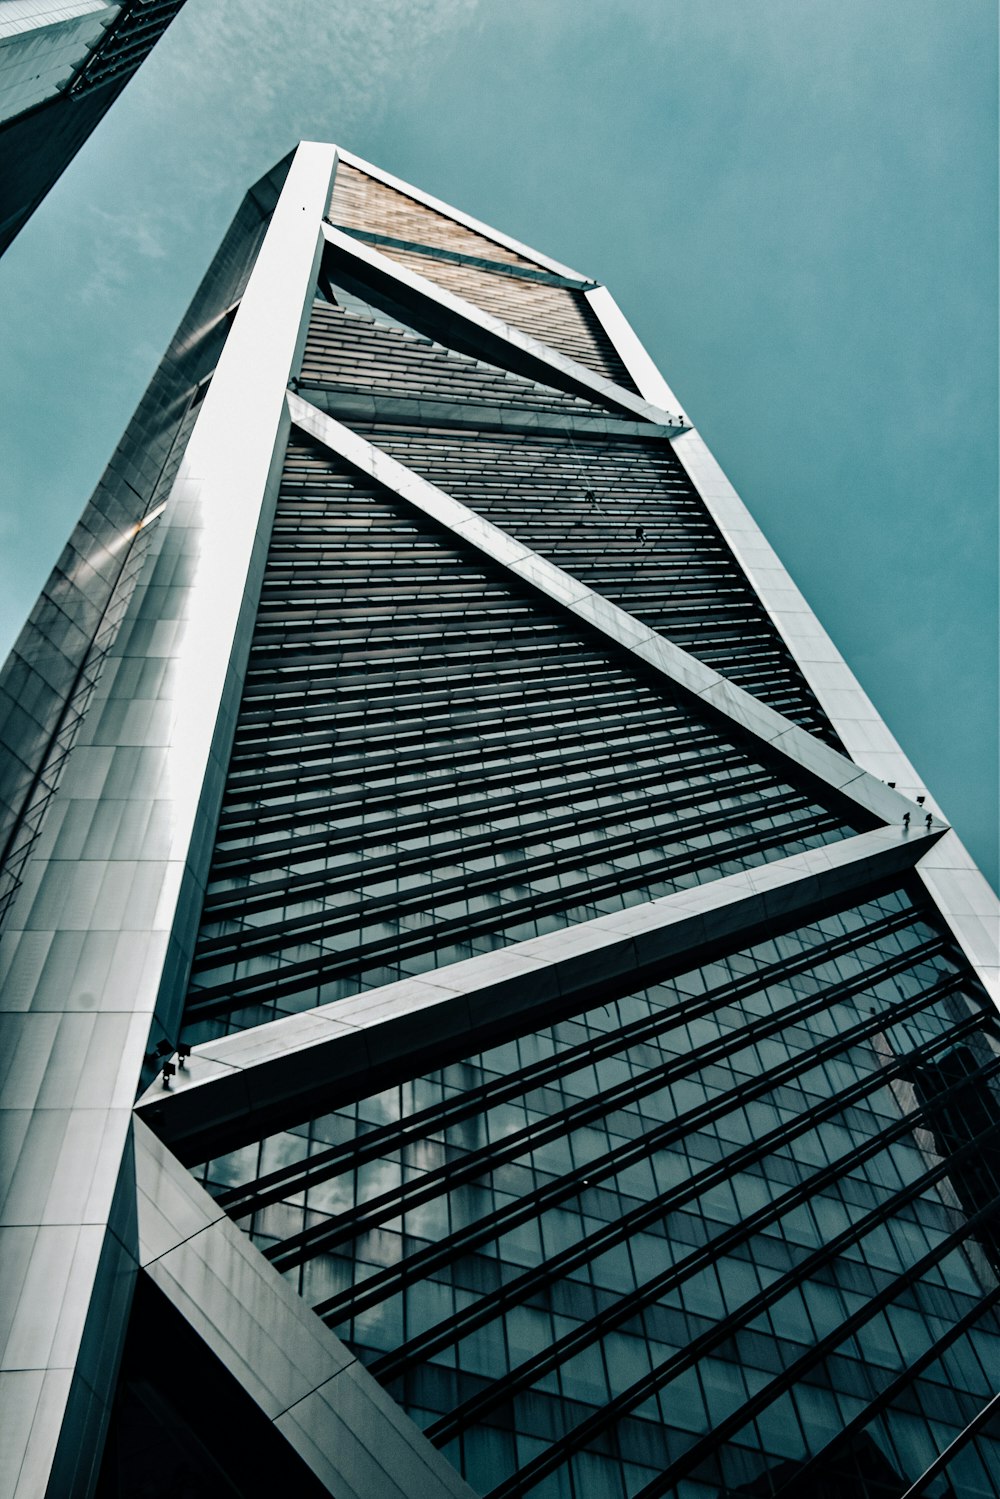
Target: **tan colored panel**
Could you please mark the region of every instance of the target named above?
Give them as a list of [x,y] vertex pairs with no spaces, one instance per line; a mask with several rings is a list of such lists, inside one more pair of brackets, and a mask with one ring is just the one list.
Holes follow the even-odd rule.
[[483,270],[381,245],[381,253],[428,279],[630,390],[635,387],[581,293],[535,281]]
[[338,167],[330,210],[331,221],[340,226],[350,227],[478,257],[537,269],[533,262],[341,161]]

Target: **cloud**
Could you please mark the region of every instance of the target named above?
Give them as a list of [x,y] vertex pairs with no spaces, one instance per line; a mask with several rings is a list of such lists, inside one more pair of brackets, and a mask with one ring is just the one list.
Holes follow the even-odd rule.
[[85,303],[107,302],[119,289],[128,285],[136,275],[136,265],[164,260],[170,254],[171,216],[164,206],[146,205],[138,212],[112,211],[90,201],[79,212],[76,228],[81,243],[92,247],[88,273],[80,279],[78,294]]
[[[419,86],[422,58],[427,49],[451,39],[474,16],[479,0],[382,0],[360,6],[356,0],[190,0],[146,66],[159,68],[161,76],[156,94],[164,116],[176,125],[176,97],[188,84],[191,56],[213,59],[209,77],[198,80],[211,91],[207,103],[240,97],[240,121],[227,120],[226,141],[231,147],[243,133],[250,138],[307,118],[329,121],[330,132],[339,133],[378,117],[401,78]],[[215,153],[212,141],[202,143]]]

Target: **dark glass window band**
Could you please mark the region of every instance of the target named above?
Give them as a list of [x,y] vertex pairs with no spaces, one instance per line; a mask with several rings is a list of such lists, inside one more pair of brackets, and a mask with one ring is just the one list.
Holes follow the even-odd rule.
[[[907,1069],[900,1064],[798,1117],[793,1125],[780,1126],[678,1186],[666,1192],[500,1288],[496,1292],[369,1365],[370,1372],[385,1383],[501,1315],[546,1284],[569,1274],[670,1212],[678,1211],[718,1184],[753,1165],[879,1089]],[[648,1282],[563,1341],[574,1351],[633,1315],[667,1290],[675,1273],[682,1279],[739,1245],[770,1224],[908,1134],[932,1116],[933,1104],[908,1115],[863,1145],[857,1147],[715,1238],[664,1273],[663,1284]],[[951,1033],[920,1048],[908,1061],[922,1060],[955,1042]],[[994,1077],[1000,1068],[1000,1059],[975,1075],[984,1079]],[[549,1355],[555,1345],[543,1356],[547,1365],[531,1376],[531,1382],[546,1373]],[[951,1090],[956,1097],[969,1081],[965,1079]],[[593,1328],[593,1336],[582,1337],[583,1328]]]
[[[882,1291],[874,1295],[865,1306],[853,1314],[838,1328],[818,1341],[811,1349],[741,1408],[718,1424],[709,1437],[702,1439],[639,1493],[635,1499],[662,1499],[676,1483],[775,1399],[798,1383],[830,1352],[896,1299],[904,1289],[918,1281],[941,1260],[957,1248],[996,1213],[1000,1203],[999,1194],[968,1219],[961,1229],[956,1230],[926,1254]],[[945,1162],[927,1177],[938,1179],[948,1174],[949,1163]],[[971,1141],[961,1154],[969,1154],[977,1148],[979,1141]],[[502,1488],[492,1492],[488,1499],[500,1499]],[[913,1189],[907,1189],[907,1196],[913,1196]]]
[[925,1493],[928,1485],[946,1470],[965,1446],[1000,1417],[1000,1393],[997,1393],[981,1410],[959,1435],[906,1491],[901,1499],[916,1499]]
[[[607,1404],[493,1490],[485,1499],[515,1499],[561,1464],[574,1452],[582,1449],[621,1418],[731,1336],[743,1324],[762,1314],[770,1305],[851,1244],[947,1174],[958,1154],[969,1155],[980,1145],[977,1138],[951,1158],[900,1191],[814,1253],[700,1338]],[[723,1420],[641,1491],[635,1499],[660,1499],[712,1453],[776,1399],[803,1379],[821,1360],[961,1244],[996,1213],[1000,1200],[1000,1193],[978,1211],[830,1333],[813,1344],[811,1348],[736,1412]]]
[[[881,1134],[781,1196],[670,1266],[662,1273],[593,1318],[589,1319],[431,1426],[425,1431],[429,1439],[442,1446],[469,1426],[480,1422],[490,1411],[505,1403],[511,1395],[527,1388],[620,1325],[640,1313],[687,1279],[815,1195],[883,1151],[887,1142]],[[823,1248],[821,1263],[864,1236],[865,1232],[886,1219],[885,1204],[880,1204]],[[777,1301],[806,1277],[803,1265],[797,1265],[768,1288],[767,1294]],[[1000,1120],[963,1149],[966,1156],[1000,1133]],[[921,1179],[924,1187],[949,1170],[959,1152]],[[712,1336],[724,1325],[727,1337],[744,1319],[740,1309],[718,1325]],[[918,1122],[906,1119],[908,1129]]]
[[[301,992],[304,981],[313,984],[355,975],[385,963],[398,963],[478,938],[504,938],[504,933],[526,921],[561,915],[573,908],[712,869],[732,860],[786,847],[789,841],[833,830],[838,825],[833,817],[807,817],[801,822],[779,826],[767,832],[757,829],[694,855],[683,849],[668,861],[595,877],[574,863],[567,871],[561,862],[552,861],[532,871],[536,875],[565,872],[578,877],[547,896],[532,892],[520,899],[505,899],[500,920],[495,907],[478,916],[466,914],[436,918],[433,928],[378,937],[328,956],[283,963],[280,968],[241,976],[239,980],[201,988],[194,985],[189,993],[186,1022],[223,1015],[248,1004],[277,1001]],[[281,936],[295,930],[299,937],[324,938],[357,932],[357,916],[346,918],[339,913],[320,925],[311,917],[275,923],[273,943],[266,933],[225,946],[233,962],[285,946]],[[405,900],[395,895],[368,899],[359,907],[372,922],[378,922],[380,909],[394,917],[423,914],[427,907],[470,892],[471,881],[463,879],[437,885]],[[595,845],[594,856],[602,859],[663,845],[663,829],[643,840],[627,833],[610,845]],[[479,893],[498,895],[506,887],[496,882],[476,888]],[[788,808],[786,804],[760,810],[761,817]]]
[[326,1179],[338,1170],[349,1170],[421,1138],[426,1133],[470,1118],[482,1110],[554,1081],[576,1066],[596,1062],[642,1042],[679,1023],[702,1018],[774,982],[783,982],[915,925],[912,907],[812,947],[797,958],[781,959],[711,990],[697,1005],[684,998],[675,1007],[644,1016],[598,1038],[590,1038],[508,1075],[503,1075],[459,1095],[410,1114],[405,1121],[395,1121],[247,1183],[216,1194],[215,1201],[234,1217],[243,1216]]
[[[676,1058],[587,1098],[504,1137],[500,1149],[495,1143],[469,1153],[461,1162],[451,1162],[426,1173],[424,1177],[371,1200],[346,1223],[318,1224],[266,1250],[267,1256],[284,1271],[312,1256],[318,1248],[331,1249],[413,1207],[514,1160],[527,1151],[560,1138],[569,1131],[627,1105],[683,1077],[693,1068],[690,1055]],[[821,992],[789,1013],[769,1014],[700,1048],[696,1061],[700,1070],[784,1030],[791,1024],[828,1009],[831,1002],[865,992],[874,983],[910,969],[913,959],[906,953],[859,978]],[[850,1046],[851,1040],[875,1034],[905,1015],[929,1006],[957,987],[960,981],[952,977],[923,995],[915,1005],[904,1004],[867,1019],[807,1051],[803,1056],[810,1069]],[[606,1158],[608,1171],[621,1169],[625,1159],[653,1138],[652,1133]],[[781,1065],[763,1076],[769,1091],[775,1087],[785,1067]],[[595,1162],[582,1175],[598,1176],[601,1162]],[[796,1068],[804,1059],[795,1057]],[[665,1128],[675,1129],[676,1120]]]
[[[942,1355],[1000,1303],[1000,1285],[989,1292],[917,1357],[909,1361],[905,1370],[893,1379],[851,1420],[847,1422],[833,1440],[806,1460],[786,1484],[777,1479],[776,1499],[790,1490],[803,1494],[802,1485],[821,1479],[840,1450],[848,1446],[851,1440],[905,1395],[917,1378],[940,1359]],[[982,1415],[977,1418],[901,1498],[915,1499],[942,1469],[938,1465],[947,1454],[949,1462],[958,1449],[958,1443],[975,1433],[971,1430]]]
[[[384,1300],[387,1296],[497,1236],[539,1216],[539,1214],[578,1194],[587,1184],[617,1172],[649,1155],[653,1150],[665,1148],[731,1112],[735,1106],[761,1098],[785,1082],[836,1055],[845,1043],[869,1038],[885,1028],[885,1015],[843,1032],[832,1041],[773,1071],[751,1084],[741,1083],[716,1099],[695,1108],[617,1150],[539,1188],[456,1233],[419,1250],[402,1263],[368,1277],[360,1289],[343,1292],[316,1305],[314,1310],[330,1322],[342,1322],[349,1311],[355,1315]],[[905,1008],[907,1016],[929,1007],[956,986],[949,986],[948,991],[935,991]],[[959,1031],[964,1036],[975,1029],[977,1022],[970,1019]],[[878,1074],[884,1084],[887,1078],[888,1066]],[[357,1236],[351,1227],[344,1236],[348,1239]],[[314,1250],[295,1261],[312,1258]]]

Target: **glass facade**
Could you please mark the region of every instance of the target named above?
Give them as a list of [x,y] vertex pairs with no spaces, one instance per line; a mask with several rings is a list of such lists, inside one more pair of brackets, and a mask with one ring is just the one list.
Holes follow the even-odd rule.
[[475,429],[476,409],[487,423],[498,405],[509,419],[515,411],[544,411],[593,418],[600,410],[579,398],[535,385],[445,349],[412,332],[378,325],[378,315],[319,304],[314,309],[300,387],[312,399],[361,390],[451,402],[453,410],[423,421],[416,410],[406,426],[388,414],[375,422],[351,422],[365,436],[494,523],[837,749],[840,740],[668,443],[603,435],[581,420],[567,430],[540,435],[536,425],[505,432]]
[[610,653],[430,523],[411,519],[401,501],[316,447],[296,439],[288,450],[188,998],[186,1035],[195,1042],[327,1001],[839,838],[860,827],[768,767],[756,752],[671,690]]
[[[969,1423],[993,1392],[1000,1355],[997,1266],[1000,1031],[930,909],[894,888],[630,993],[610,989],[598,1003],[207,1163],[197,1174],[237,1221],[484,1495],[503,1496],[804,1495],[835,1471],[843,1495],[899,1494]],[[987,1432],[965,1446],[928,1495],[992,1496],[997,1446]]]

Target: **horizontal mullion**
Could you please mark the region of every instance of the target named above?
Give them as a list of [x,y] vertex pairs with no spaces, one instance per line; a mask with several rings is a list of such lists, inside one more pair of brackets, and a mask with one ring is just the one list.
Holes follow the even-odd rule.
[[[337,772],[321,775],[318,769],[293,768],[234,784],[228,790],[217,834],[221,857],[239,856],[239,848],[221,848],[222,844],[242,843],[256,831],[290,831],[313,822],[324,821],[339,810],[358,808],[363,801],[365,812],[376,818],[388,811],[428,804],[434,809],[451,802],[470,807],[477,806],[482,796],[505,795],[527,778],[547,785],[559,771],[551,750],[541,755],[518,755],[514,763],[495,756],[477,768],[468,761],[399,768],[391,756],[373,767],[358,759]],[[753,768],[752,762],[737,752],[718,751],[712,746],[702,762],[734,779]],[[698,775],[700,766],[684,748],[670,756],[679,782]],[[664,754],[653,740],[634,748],[631,762],[639,767]],[[570,766],[587,758],[585,746],[574,753]],[[369,777],[362,782],[362,769]]]
[[[511,801],[494,810],[494,817],[505,821],[516,811],[520,814],[517,826],[506,830],[487,825],[472,832],[465,817],[431,819],[424,825],[435,830],[434,848],[404,849],[397,845],[413,840],[413,829],[406,832],[397,825],[383,828],[365,825],[350,838],[327,834],[324,847],[340,856],[365,853],[373,847],[396,843],[384,854],[366,856],[349,871],[338,869],[294,873],[281,861],[282,876],[268,882],[255,880],[240,889],[213,892],[211,875],[202,922],[225,920],[229,910],[234,918],[273,908],[275,895],[288,894],[292,904],[313,894],[327,898],[342,884],[354,886],[361,871],[366,881],[380,870],[397,871],[402,876],[433,871],[439,864],[471,861],[493,851],[524,851],[539,843],[555,841],[570,831],[587,832],[607,828],[609,812],[618,820],[649,814],[641,802],[624,800],[629,793],[647,794],[650,788],[641,781],[607,781],[602,805],[586,811],[567,803],[566,794],[557,787],[529,810],[514,788]],[[713,802],[712,788],[700,786],[685,793],[672,792],[660,779],[660,795],[670,797],[670,811],[693,806],[704,809],[707,789]],[[724,783],[727,798],[748,792],[770,779],[763,773],[738,783]],[[582,788],[581,797],[589,802],[601,796],[594,784]],[[248,872],[262,870],[262,862],[250,858],[244,862]],[[658,831],[668,839],[673,828],[667,822]],[[446,832],[455,832],[460,836],[445,838]],[[613,792],[618,800],[607,801]]]
[[[547,1212],[580,1193],[581,1186],[590,1185],[684,1139],[689,1134],[710,1127],[738,1107],[761,1098],[830,1060],[845,1048],[871,1038],[885,1027],[886,1016],[865,1018],[811,1052],[806,1051],[751,1081],[741,1081],[718,1095],[653,1128],[643,1136],[534,1189],[515,1202],[510,1203],[366,1279],[360,1286],[341,1292],[316,1305],[313,1309],[333,1325],[365,1311],[402,1288]],[[929,1008],[959,986],[951,981],[895,1006],[893,1024]],[[971,1031],[978,1022],[972,1018],[954,1030]],[[884,1081],[888,1066],[876,1074]],[[653,1220],[658,1215],[653,1205],[649,1205]],[[639,1217],[629,1220],[641,1227]]]
[[[439,732],[432,738],[407,734],[403,740],[388,734],[372,735],[367,742],[354,738],[337,754],[331,744],[320,741],[308,749],[292,745],[281,755],[234,755],[226,790],[227,801],[248,786],[259,787],[287,779],[290,770],[302,778],[310,761],[315,759],[330,779],[363,771],[371,783],[383,767],[405,777],[409,768],[454,766],[456,774],[469,765],[477,772],[498,761],[509,767],[511,777],[536,767],[543,772],[559,749],[558,725],[553,731],[545,721],[534,726],[526,717],[527,728],[516,724],[510,735],[482,740],[467,731],[451,737]],[[673,722],[666,711],[608,723],[606,719],[573,735],[579,747],[566,762],[580,758],[590,745],[604,745],[607,758],[658,752],[667,763],[686,757],[685,769],[698,770],[691,752],[706,748],[722,748],[713,732],[698,722]],[[743,746],[733,745],[730,752],[733,765],[755,764]]]
[[[270,675],[296,668],[334,667],[337,673],[359,674],[368,670],[390,682],[419,677],[420,668],[412,664],[419,651],[410,651],[402,664],[394,666],[389,643],[381,652],[367,655],[359,650],[350,651],[331,642],[323,648],[303,651],[277,648],[267,652],[256,651],[247,668],[252,686],[254,676]],[[503,648],[482,646],[474,653],[479,658],[488,658],[492,666],[532,668],[542,659],[551,660],[565,654],[570,662],[590,659],[596,671],[613,669],[613,658],[603,659],[588,651],[587,643],[561,633],[549,625],[514,641],[507,640]],[[449,649],[439,650],[426,669],[440,674],[469,674],[470,653],[464,643],[454,642]]]
[[[407,694],[403,699],[373,699],[363,688],[354,701],[345,692],[314,690],[293,695],[284,691],[267,699],[253,699],[260,707],[243,704],[237,725],[236,743],[239,748],[253,744],[256,736],[319,720],[328,726],[335,713],[337,738],[366,734],[375,729],[431,732],[443,724],[490,726],[514,716],[518,722],[537,722],[539,707],[545,710],[545,723],[579,716],[582,698],[591,721],[625,709],[633,713],[640,707],[635,690],[619,690],[594,680],[585,673],[572,673],[566,682],[558,675],[549,680],[525,682],[512,673],[492,682],[487,696],[482,696],[474,685],[449,691]],[[667,698],[661,706],[682,722],[691,718]]]
[[[373,919],[386,912],[394,919],[426,913],[428,903],[448,904],[453,896],[500,895],[512,885],[579,871],[584,881],[589,871],[580,869],[581,860],[611,863],[617,855],[684,843],[685,837],[731,827],[734,808],[698,816],[665,828],[655,828],[642,835],[627,825],[627,808],[608,826],[606,818],[595,818],[588,824],[578,817],[576,827],[607,834],[603,840],[543,854],[535,847],[524,849],[521,862],[435,879],[436,851],[421,851],[410,860],[397,857],[397,865],[414,874],[426,873],[431,883],[419,890],[374,895],[364,890],[369,878],[369,865],[364,861],[325,880],[324,897],[354,896],[353,902],[295,917],[280,914],[275,922],[215,937],[198,937],[196,964],[225,952],[234,954],[233,961],[243,961],[262,950],[272,951],[276,932],[281,946],[285,939],[314,940],[353,930],[361,913]],[[385,864],[372,862],[370,873],[378,884]],[[204,919],[207,924],[216,918],[207,900]],[[635,879],[648,872],[636,867],[633,873]],[[712,850],[713,862],[723,856],[720,850]],[[788,799],[781,800],[780,810],[788,811]]]
[[[773,1149],[781,1149],[880,1090],[888,1078],[900,1076],[914,1060],[924,1060],[977,1028],[976,1018],[921,1045],[906,1060],[898,1058],[882,1072],[873,1074],[799,1115],[665,1191],[508,1282],[367,1366],[382,1383],[396,1378],[499,1317],[555,1281],[569,1275],[669,1214],[681,1210],[713,1188],[764,1160]],[[838,1182],[930,1118],[938,1100],[918,1107],[893,1124],[733,1225],[589,1321],[576,1333],[574,1353],[646,1308],[681,1281],[739,1246],[823,1189]],[[543,1376],[544,1352],[532,1364],[531,1383]],[[995,1076],[1000,1067],[999,1058],[975,1074],[983,1078]],[[550,1346],[561,1351],[554,1362],[562,1362],[573,1334]],[[970,1079],[965,1078],[947,1091],[955,1097]]]
[[672,1029],[682,1015],[685,1021],[704,1018],[775,982],[783,982],[914,925],[913,908],[890,915],[867,927],[817,944],[794,959],[780,959],[713,989],[693,1006],[687,997],[595,1039],[591,1037],[519,1070],[516,1074],[499,1077],[457,1097],[449,1097],[409,1116],[405,1121],[395,1121],[294,1164],[279,1168],[248,1186],[232,1188],[215,1196],[215,1201],[232,1213],[235,1204],[246,1204],[235,1217],[259,1209],[327,1179],[327,1167],[338,1161],[345,1170],[418,1140],[430,1130],[440,1129],[546,1085],[580,1066],[589,1065]]
[[[523,680],[526,693],[539,691],[551,683],[558,693],[557,680],[563,670],[573,675],[589,673],[596,699],[617,701],[627,694],[632,700],[653,701],[652,692],[637,675],[630,676],[611,658],[593,657],[582,642],[577,649],[539,651],[529,663],[519,662],[517,666],[495,665],[486,685],[471,677],[460,658],[445,665],[428,665],[424,674],[416,668],[371,670],[366,676],[356,672],[347,675],[335,659],[327,663],[303,660],[304,671],[282,661],[279,670],[248,675],[244,691],[244,702],[266,702],[301,693],[336,692],[338,703],[389,703],[394,693],[406,704],[425,684],[429,696],[476,694],[487,698],[502,686]],[[658,701],[673,706],[671,697],[663,692]]]
[[[340,809],[356,809],[362,797],[356,773],[322,781],[310,775],[310,788],[326,786],[326,791],[290,800],[287,791],[281,794],[288,778],[271,792],[280,798],[266,803],[254,798],[254,787],[246,788],[239,797],[228,795],[218,829],[216,854],[220,866],[232,859],[242,859],[246,837],[265,828],[268,832],[291,832],[302,826],[326,820]],[[483,797],[472,799],[469,778],[463,774],[415,776],[407,784],[371,782],[363,788],[365,813],[377,818],[381,813],[429,805],[433,816],[443,803],[455,801],[471,815],[496,792],[503,794],[518,781],[518,767],[499,761],[483,770],[476,783]],[[726,749],[716,752],[692,762],[689,773],[719,771],[732,775],[749,764],[745,757]],[[523,769],[535,780],[547,783],[559,768],[550,762],[531,759]],[[658,753],[655,744],[635,753],[639,765]],[[570,763],[588,758],[586,748],[575,752]],[[400,825],[421,813],[405,812]]]
[[[351,736],[346,742],[332,742],[320,731],[280,739],[266,756],[258,752],[234,755],[227,792],[227,801],[250,786],[262,788],[293,773],[299,779],[309,776],[315,765],[330,779],[362,775],[370,789],[383,768],[399,780],[413,768],[439,771],[451,766],[459,779],[486,773],[498,761],[512,783],[519,772],[551,775],[558,770],[558,725],[532,725],[529,717],[526,728],[515,722],[504,736],[498,728],[485,738],[478,738],[472,725],[461,724],[450,734],[442,725],[422,736],[418,731]],[[722,753],[732,766],[763,771],[742,749],[719,746],[718,740],[695,727],[641,721],[610,725],[575,736],[576,748],[567,765],[585,758],[588,747],[597,755],[594,766],[632,763],[637,757],[660,759],[663,775],[698,775],[698,751]],[[766,771],[770,783],[777,784],[773,773]]]
[[[362,973],[368,968],[399,964],[462,943],[495,938],[497,947],[508,945],[502,933],[530,919],[558,916],[580,904],[591,905],[632,892],[670,884],[674,879],[715,869],[722,862],[787,846],[788,841],[801,837],[806,830],[794,825],[766,837],[759,833],[693,854],[687,849],[681,856],[624,873],[619,871],[597,878],[582,870],[576,883],[544,896],[534,891],[518,899],[505,898],[503,908],[477,914],[435,918],[434,925],[411,930],[402,927],[388,936],[340,950],[288,963],[265,974],[250,974],[224,984],[196,987],[200,949],[196,951],[196,968],[186,1016],[191,1020],[210,1018],[263,1002],[273,1003],[300,995],[304,982],[311,986]],[[354,931],[353,922],[320,933],[324,939]],[[414,914],[424,914],[426,904]]]
[[[511,1396],[524,1390],[562,1363],[646,1309],[702,1269],[708,1267],[758,1233],[872,1159],[931,1115],[933,1107],[921,1107],[894,1125],[851,1150],[702,1245],[595,1316],[552,1342],[549,1346],[427,1428],[426,1436],[437,1445],[444,1444]],[[698,1191],[685,1190],[693,1184],[687,1184],[676,1194],[686,1202],[695,1200],[719,1181],[728,1179],[723,1162],[705,1172],[706,1184]],[[785,1292],[801,1281],[800,1266],[794,1266],[783,1276]],[[873,1225],[884,1217],[882,1207],[876,1207],[856,1222]],[[980,1135],[979,1142],[1000,1130],[1000,1121]],[[842,1247],[855,1239],[854,1223],[840,1237],[848,1236]],[[993,1076],[1000,1067],[999,1059],[986,1071]],[[669,1212],[684,1204],[669,1204]],[[770,1132],[780,1137],[781,1130]]]
[[[349,851],[356,847],[418,837],[431,829],[440,836],[474,824],[511,815],[498,810],[496,796],[467,800],[454,809],[428,808],[426,795],[419,796],[417,808],[401,814],[393,797],[387,795],[388,813],[382,820],[370,815],[366,797],[363,824],[351,838],[339,827],[336,836],[338,852]],[[332,838],[328,821],[286,839],[232,849],[215,849],[208,885],[218,878],[268,868],[284,868],[312,849],[329,849]],[[540,814],[556,800],[562,806],[569,799],[604,796],[622,788],[618,769],[608,766],[607,773],[588,776],[588,780],[552,777],[550,786],[526,792],[508,779],[496,778],[498,787],[516,797],[516,809],[519,816]],[[631,794],[646,793],[663,781],[663,769],[654,762],[645,770],[641,765],[628,784]],[[699,775],[709,776],[713,770],[726,769],[726,757],[719,757],[699,765]],[[732,795],[764,778],[760,772],[756,778],[735,778],[727,784]],[[690,802],[701,796],[703,786],[674,794],[673,806]],[[358,797],[344,798],[346,806],[357,805]],[[296,828],[303,819],[295,819]]]
[[[886,1385],[855,1417],[845,1423],[832,1441],[806,1459],[796,1473],[794,1482],[810,1477],[817,1479],[829,1472],[828,1465],[835,1455],[882,1413],[912,1390],[915,1381],[952,1346],[1000,1303],[1000,1285],[997,1285],[933,1342],[916,1358],[909,1358],[906,1368]],[[776,1492],[778,1496],[788,1488],[783,1484]],[[969,1430],[967,1426],[961,1435]]]
[[[836,1257],[944,1177],[956,1159],[966,1157],[1000,1130],[995,1124],[949,1158],[890,1195],[888,1199],[840,1232],[733,1312],[729,1314],[561,1438],[516,1475],[517,1480],[532,1485],[576,1451],[685,1372]],[[808,1354],[790,1366],[692,1448],[642,1491],[642,1496],[664,1495],[710,1450],[716,1450],[723,1439],[720,1428],[737,1431],[795,1381],[788,1378],[791,1370],[810,1368],[851,1335],[973,1233],[973,1225],[985,1216],[981,1211],[950,1234],[834,1330],[812,1346]],[[425,1429],[425,1435],[436,1445],[443,1445],[477,1418],[470,1412],[462,1422],[447,1417]],[[523,1493],[522,1487],[512,1488],[510,1479],[490,1492],[488,1499]],[[487,1389],[477,1402],[484,1406]]]
[[[961,1244],[974,1235],[979,1226],[994,1217],[1000,1204],[999,1193],[938,1244],[872,1297],[837,1328],[821,1338],[758,1393],[699,1440],[638,1494],[635,1499],[663,1499],[683,1476],[788,1389],[802,1380],[813,1368]],[[775,1282],[739,1312],[740,1324],[754,1319],[802,1279],[827,1263],[858,1235],[846,1231],[817,1250],[787,1278]],[[871,1212],[866,1232],[886,1219],[887,1212],[904,1205],[948,1175],[955,1162],[975,1153],[1000,1126],[993,1125],[915,1182],[901,1189],[881,1208]],[[684,1350],[685,1368],[704,1355],[732,1334],[732,1319],[727,1318],[718,1329],[713,1329]],[[487,1499],[500,1499],[501,1494],[514,1495],[507,1483],[493,1490]],[[662,1383],[674,1377],[672,1369]],[[642,1402],[642,1395],[627,1408]],[[589,1430],[583,1441],[592,1440]],[[675,1357],[670,1364],[681,1362]]]
[[[334,1248],[391,1219],[440,1195],[443,1187],[468,1184],[591,1121],[623,1108],[683,1078],[693,1066],[690,1055],[671,1058],[637,1077],[624,1080],[502,1138],[467,1154],[459,1161],[451,1161],[366,1203],[363,1209],[352,1213],[350,1222],[316,1224],[264,1251],[282,1270],[301,1262],[303,1248]],[[696,1064],[703,1069],[787,1029],[791,1015],[784,1011],[763,1016],[734,1032],[717,1038],[700,1049]],[[912,966],[914,960],[908,955],[883,963],[865,975],[823,991],[795,1008],[795,1017],[808,1017]],[[651,1139],[649,1134],[590,1163],[589,1179],[614,1169],[615,1160],[632,1153]],[[825,1058],[847,1048],[851,1029],[808,1052],[814,1067],[821,1052]],[[862,1022],[852,1030],[862,1032],[868,1022]]]

